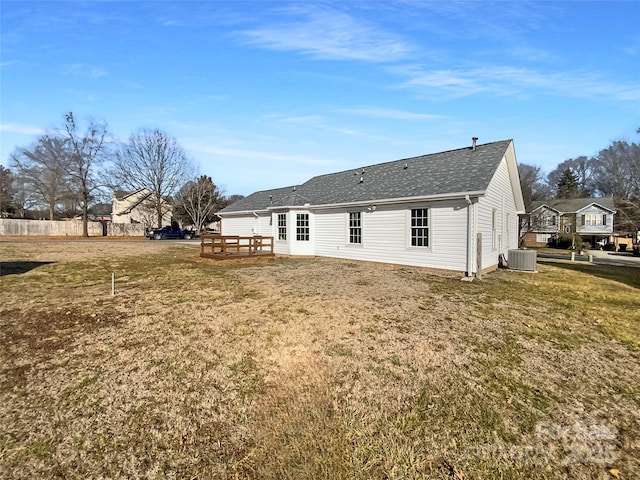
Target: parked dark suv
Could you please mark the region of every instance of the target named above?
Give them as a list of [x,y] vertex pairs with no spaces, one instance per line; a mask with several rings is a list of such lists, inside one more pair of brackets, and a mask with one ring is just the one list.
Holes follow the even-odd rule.
[[147,232],[147,237],[152,240],[173,239],[181,239],[190,240],[195,237],[195,233],[191,230],[175,229],[169,226],[166,226],[160,229],[151,230]]

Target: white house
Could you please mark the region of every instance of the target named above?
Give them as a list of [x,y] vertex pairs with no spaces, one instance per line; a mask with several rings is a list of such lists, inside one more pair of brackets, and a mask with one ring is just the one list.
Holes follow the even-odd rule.
[[518,245],[518,214],[525,212],[518,175],[513,140],[508,140],[478,145],[474,139],[472,146],[449,151],[394,161],[315,177],[301,185],[256,192],[218,212],[222,220],[222,235],[251,236],[256,235],[275,237],[275,253],[293,255],[312,255],[407,265],[462,272],[469,276],[498,267],[499,256]]
[[[152,192],[145,188],[132,192],[117,192],[112,195],[112,222],[118,224],[127,224],[136,223],[141,224],[146,228],[153,228],[157,227],[157,213],[154,200],[152,198]],[[172,215],[172,208],[170,204],[163,200],[163,225],[171,225]]]

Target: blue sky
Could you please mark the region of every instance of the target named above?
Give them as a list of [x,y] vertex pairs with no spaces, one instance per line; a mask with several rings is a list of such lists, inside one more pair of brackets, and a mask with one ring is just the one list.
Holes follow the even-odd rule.
[[62,125],[65,111],[107,122],[114,140],[122,140],[142,128],[160,128],[176,138],[205,175],[209,175],[229,194],[249,194],[253,191],[303,183],[311,176],[470,145],[472,136],[479,136],[479,143],[514,138],[518,162],[539,165],[547,172],[568,158],[594,154],[616,139],[640,142],[640,1],[575,2],[393,1],[155,1],[12,2],[1,1],[0,112],[0,162],[7,167],[13,149],[30,145],[44,130]]

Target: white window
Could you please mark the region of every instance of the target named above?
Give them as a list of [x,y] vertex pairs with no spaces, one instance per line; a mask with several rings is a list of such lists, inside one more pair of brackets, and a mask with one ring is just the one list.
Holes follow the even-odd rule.
[[581,224],[584,226],[597,226],[606,225],[606,214],[586,214],[581,216]]
[[425,209],[411,209],[411,246],[425,247],[429,247],[429,226],[428,217],[429,209],[423,208]]
[[362,244],[362,225],[361,212],[349,212],[349,244]]
[[536,234],[536,242],[539,243],[548,243],[548,242],[550,238],[549,234]]
[[297,214],[296,221],[296,239],[299,241],[309,241],[310,236],[309,233],[309,214]]
[[287,239],[287,235],[286,214],[284,213],[280,213],[282,214],[278,214],[277,218],[278,228],[278,240],[285,240]]

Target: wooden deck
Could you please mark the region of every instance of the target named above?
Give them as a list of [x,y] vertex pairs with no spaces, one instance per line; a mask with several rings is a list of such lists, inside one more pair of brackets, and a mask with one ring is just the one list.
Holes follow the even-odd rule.
[[249,236],[245,237],[239,236],[203,235],[201,238],[201,257],[221,260],[252,257],[259,256],[274,256],[274,237],[256,236]]

